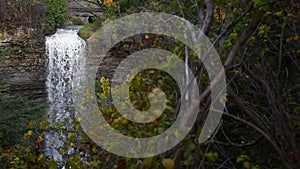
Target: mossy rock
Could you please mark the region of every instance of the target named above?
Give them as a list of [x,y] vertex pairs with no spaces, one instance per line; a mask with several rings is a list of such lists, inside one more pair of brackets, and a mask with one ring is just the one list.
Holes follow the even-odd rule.
[[73,25],[84,25],[83,21],[78,17],[74,17],[73,19],[72,17],[72,21]]
[[88,24],[84,26],[79,30],[78,34],[82,39],[86,40],[94,34],[101,26],[100,21],[95,21],[94,23]]

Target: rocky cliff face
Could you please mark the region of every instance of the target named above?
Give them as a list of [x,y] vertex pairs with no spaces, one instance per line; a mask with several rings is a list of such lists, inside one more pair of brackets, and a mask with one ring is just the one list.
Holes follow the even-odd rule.
[[31,37],[21,36],[23,37],[14,37],[5,36],[7,37],[2,37],[2,41],[0,38],[0,85],[5,88],[3,92],[2,92],[4,99],[11,99],[19,97],[27,97],[31,100],[41,98],[46,98],[47,94],[45,85],[47,69],[46,68],[46,58],[45,53],[44,42]]
[[89,17],[98,16],[98,17],[102,15],[102,11],[99,6],[100,6],[100,1],[96,0],[92,0],[88,1],[84,0],[76,0],[78,1],[71,0],[67,0],[67,5],[68,9],[69,19],[71,19],[71,23],[76,25],[79,23],[80,25],[89,23],[88,19]]

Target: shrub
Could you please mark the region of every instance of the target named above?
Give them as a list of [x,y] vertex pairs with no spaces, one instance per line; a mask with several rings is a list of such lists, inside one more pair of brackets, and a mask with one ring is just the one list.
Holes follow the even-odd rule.
[[46,13],[46,24],[45,22],[46,27],[51,28],[49,29],[54,29],[59,26],[60,26],[62,21],[67,18],[67,9],[66,11],[67,5],[65,0],[42,0],[42,2],[46,7],[47,12]]

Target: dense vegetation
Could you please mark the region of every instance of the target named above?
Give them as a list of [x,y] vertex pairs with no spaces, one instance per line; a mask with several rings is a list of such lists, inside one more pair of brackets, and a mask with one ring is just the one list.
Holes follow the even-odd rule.
[[[10,124],[6,126],[7,119],[18,120],[9,116],[8,109],[0,108],[2,118],[0,123],[2,127],[0,156],[1,168],[56,168],[59,163],[45,156],[42,149],[45,132],[50,130],[66,132],[66,144],[60,151],[66,162],[66,168],[199,168],[243,168],[248,169],[271,168],[282,168],[295,169],[300,166],[300,95],[299,91],[300,87],[299,35],[300,23],[300,3],[292,0],[279,1],[255,0],[232,0],[228,1],[220,0],[205,0],[198,1],[182,0],[174,1],[122,0],[115,2],[107,0],[103,3],[99,3],[99,7],[103,8],[104,15],[93,24],[87,25],[81,33],[87,37],[103,23],[131,13],[152,11],[169,13],[183,17],[199,27],[210,39],[219,53],[225,69],[228,84],[227,107],[221,124],[213,137],[203,144],[198,144],[197,139],[209,108],[210,98],[210,91],[207,74],[201,62],[195,57],[191,57],[189,63],[192,70],[197,73],[201,88],[201,112],[193,129],[187,137],[176,147],[165,153],[151,158],[141,159],[133,159],[116,156],[100,148],[83,133],[79,123],[81,119],[77,117],[73,122],[73,130],[65,131],[60,123],[50,127],[47,117],[41,120],[29,122],[26,129],[22,126],[24,134],[18,144],[8,144],[15,136],[10,127],[15,127]],[[121,132],[134,136],[147,136],[159,133],[171,124],[173,119],[167,117],[176,111],[176,83],[170,78],[161,78],[166,75],[158,71],[154,77],[153,71],[146,71],[141,75],[136,76],[131,88],[132,98],[135,102],[135,107],[139,110],[148,106],[147,91],[154,86],[158,86],[166,92],[173,108],[167,110],[164,115],[165,121],[156,121],[146,126],[139,126],[129,122],[117,115],[113,105],[99,105],[111,125]],[[185,57],[185,45],[169,38],[155,35],[142,35],[128,38],[111,50],[111,55],[122,57],[139,50],[151,47],[166,49],[177,54],[181,57]],[[105,78],[99,77],[98,89],[98,99],[109,99],[110,90],[109,81]],[[65,16],[61,13],[55,13],[47,12],[49,17],[46,22],[51,27],[56,27]],[[61,11],[62,6],[48,3],[54,5],[48,10]],[[158,84],[148,80],[152,77],[166,82]],[[67,151],[68,147],[72,147],[76,150],[69,155]],[[193,52],[189,50],[189,56],[194,56]],[[4,9],[1,4],[0,12]],[[36,1],[30,1],[34,5]],[[4,105],[3,99],[0,105]],[[21,120],[22,125],[26,124]]]
[[1,30],[7,31],[8,33],[12,33],[21,28],[26,29],[32,28],[38,34],[43,35],[43,32],[46,32],[52,30],[61,25],[62,21],[67,17],[66,0],[1,0],[0,3],[1,4],[0,9],[0,26]]

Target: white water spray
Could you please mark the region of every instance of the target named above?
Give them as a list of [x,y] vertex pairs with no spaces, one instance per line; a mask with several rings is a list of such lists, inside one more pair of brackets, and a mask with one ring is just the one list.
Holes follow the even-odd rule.
[[[73,76],[76,72],[83,71],[84,67],[85,59],[84,54],[85,56],[86,43],[77,34],[80,28],[81,27],[76,27],[67,27],[62,29],[58,29],[56,33],[52,36],[46,37],[46,54],[48,57],[48,73],[47,82],[48,100],[50,103],[50,107],[48,112],[49,120],[52,125],[57,122],[62,123],[64,129],[70,128],[72,120],[75,116],[75,112],[72,103],[72,98]],[[62,157],[58,150],[64,143],[64,139],[60,138],[65,138],[63,134],[58,132],[50,132],[45,135],[46,147],[46,155],[52,157],[56,160],[62,161]]]

